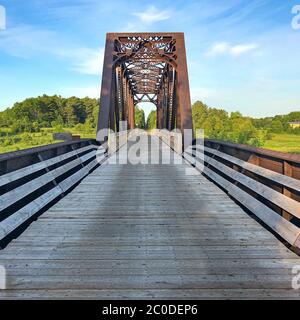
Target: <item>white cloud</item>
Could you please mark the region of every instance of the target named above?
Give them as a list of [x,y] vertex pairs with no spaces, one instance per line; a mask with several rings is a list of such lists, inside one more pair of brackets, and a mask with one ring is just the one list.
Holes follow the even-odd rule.
[[233,56],[237,56],[253,51],[258,48],[258,45],[254,43],[243,44],[231,45],[227,42],[218,42],[220,43],[215,43],[212,47],[206,54],[208,56],[215,56],[219,55],[228,54]]
[[228,52],[230,47],[229,48],[229,44],[225,42],[221,42],[213,45],[213,47],[209,50],[207,54],[212,56],[222,54]]
[[4,6],[0,5],[0,30],[5,30],[6,28],[6,10]]
[[47,50],[51,50],[55,35],[52,31],[35,28],[31,26],[22,24],[12,28],[8,28],[0,33],[0,49],[9,54],[17,57],[24,58],[28,58],[34,55],[37,51],[39,52]]
[[56,50],[55,54],[62,57],[70,60],[71,64],[70,70],[71,69],[83,74],[94,75],[100,75],[102,71],[102,68],[104,56],[104,48],[94,49],[82,47],[77,47],[72,49],[62,50]]
[[166,20],[170,18],[170,14],[169,12],[165,10],[163,11],[158,9],[154,6],[151,6],[146,9],[147,10],[140,12],[136,12],[132,14],[136,16],[142,21],[140,22],[142,22],[148,25],[153,24],[153,23]]
[[240,55],[247,52],[252,51],[258,48],[258,45],[256,44],[240,44],[242,45],[237,45],[230,48],[230,53],[233,55]]
[[21,58],[27,59],[37,57],[35,56],[45,57],[49,55],[66,60],[66,68],[76,71],[83,74],[94,75],[101,75],[104,53],[104,48],[91,48],[71,43],[60,37],[60,35],[52,31],[40,29],[27,25],[21,25],[16,27],[8,29],[0,33],[0,49],[11,55]]

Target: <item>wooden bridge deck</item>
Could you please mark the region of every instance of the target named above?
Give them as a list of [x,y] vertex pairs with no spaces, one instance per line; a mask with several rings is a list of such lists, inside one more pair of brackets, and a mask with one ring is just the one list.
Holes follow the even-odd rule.
[[[220,189],[201,175],[186,175],[186,169],[195,170],[186,164],[108,165],[100,167],[82,181],[78,187],[45,213],[20,236],[0,252],[0,265],[5,266],[7,274],[7,290],[0,290],[0,298],[130,298],[193,298],[300,298],[300,292],[291,288],[293,266],[300,264],[300,258],[289,250],[269,232],[249,216]],[[163,144],[160,148],[162,153],[166,152],[168,147]]]

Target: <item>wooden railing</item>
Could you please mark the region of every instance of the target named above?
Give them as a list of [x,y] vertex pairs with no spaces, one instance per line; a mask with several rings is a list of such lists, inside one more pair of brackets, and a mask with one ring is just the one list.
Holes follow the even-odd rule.
[[4,154],[0,156],[0,243],[5,243],[12,233],[30,221],[44,209],[59,199],[94,169],[99,165],[99,156],[101,158],[97,150],[97,160],[96,155],[97,144],[95,140],[88,139],[71,142],[66,142],[14,152]]
[[[196,160],[204,162],[204,168],[203,173],[209,178],[221,187],[232,197],[257,217],[277,234],[295,248],[300,249],[300,156],[241,145],[219,141],[211,140],[205,140],[204,145],[195,143],[194,150],[203,151],[204,148],[204,157],[196,156]],[[190,153],[187,158],[195,156]]]
[[[300,156],[277,152],[219,141],[205,140],[204,144],[195,145],[194,149],[202,152],[202,156],[195,157],[192,153],[185,155],[186,159],[191,158],[204,164],[203,174],[212,180],[221,187],[232,197],[256,216],[277,234],[294,247],[300,248]],[[96,157],[97,141],[90,139],[66,142],[0,155],[0,245],[13,235],[15,231],[31,221],[41,212],[53,204],[100,164],[106,157],[103,150],[98,152]],[[122,143],[117,136],[118,148]],[[163,133],[160,138],[167,140]]]

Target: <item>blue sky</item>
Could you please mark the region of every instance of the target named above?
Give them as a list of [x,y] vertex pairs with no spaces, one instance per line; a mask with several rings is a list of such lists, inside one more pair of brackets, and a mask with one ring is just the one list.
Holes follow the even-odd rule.
[[106,32],[171,31],[185,31],[192,101],[201,100],[212,106],[221,107],[229,111],[240,110],[244,115],[263,116],[286,113],[300,109],[300,30],[294,30],[291,26],[293,6],[300,2],[287,0],[217,0],[151,1],[53,0],[0,0],[0,5],[5,6],[7,23],[6,30],[0,30],[0,110],[12,106],[14,102],[19,101],[27,97],[48,94],[72,95],[98,97],[100,93],[101,74],[104,44]]

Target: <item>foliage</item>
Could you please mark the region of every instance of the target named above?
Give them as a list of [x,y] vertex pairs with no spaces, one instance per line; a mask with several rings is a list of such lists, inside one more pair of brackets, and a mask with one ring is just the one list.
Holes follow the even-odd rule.
[[[43,131],[43,129],[38,133],[29,133],[29,132],[17,134],[6,133],[5,135],[1,134],[0,137],[0,153],[9,152],[32,147],[37,146],[49,144],[54,142],[58,142],[59,141],[54,141],[52,137],[52,133],[48,133]],[[3,133],[2,129],[1,128],[1,133]]]
[[[11,108],[0,112],[0,153],[46,144],[53,143],[52,133],[57,132],[70,132],[85,138],[95,138],[95,130],[98,121],[99,101],[88,97],[81,99],[76,97],[64,98],[56,95],[52,96],[43,95],[36,98],[30,98],[16,104]],[[205,129],[205,136],[210,138],[257,146],[263,146],[271,149],[289,152],[300,152],[300,128],[292,128],[287,122],[300,121],[300,112],[292,112],[286,115],[256,119],[245,117],[240,112],[234,112],[230,114],[224,110],[209,107],[202,102],[198,101],[192,106],[194,129]],[[135,121],[136,127],[150,130],[156,128],[156,111],[151,111],[146,122],[144,111],[137,107],[135,111]]]
[[88,122],[90,127],[95,128],[98,120],[99,101],[96,99],[92,99],[87,97],[82,99],[75,97],[67,98],[63,98],[60,96],[50,96],[44,95],[36,98],[29,98],[21,102],[15,103],[13,107],[2,112],[0,112],[0,127],[11,127],[13,133],[30,132],[39,132],[42,127],[57,127],[59,130],[62,127],[71,127]]
[[295,128],[293,129],[289,124],[289,122],[300,121],[300,112],[292,112],[286,115],[277,115],[274,117],[269,117],[257,119],[253,119],[253,121],[254,125],[258,128],[262,128],[269,131],[269,132],[276,133],[283,133],[300,134],[300,128]]
[[206,137],[214,139],[231,141],[235,143],[247,144],[254,146],[262,146],[269,136],[267,130],[256,128],[251,117],[244,117],[238,112],[233,112],[229,115],[226,111],[221,109],[211,108],[198,100],[192,107],[194,129],[204,129],[204,133]]
[[146,127],[147,130],[151,130],[155,128],[156,128],[156,117],[157,115],[155,110],[152,110],[148,116],[147,120]]
[[146,124],[145,121],[145,115],[144,110],[140,109],[139,107],[135,107],[135,126],[136,128],[145,129]]

